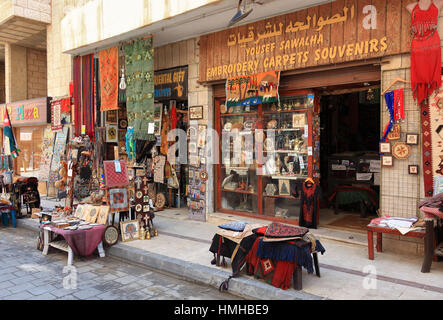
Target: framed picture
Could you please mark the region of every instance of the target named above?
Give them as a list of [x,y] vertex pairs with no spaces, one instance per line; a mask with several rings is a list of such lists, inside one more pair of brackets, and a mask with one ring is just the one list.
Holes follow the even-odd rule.
[[110,211],[113,212],[124,211],[128,211],[129,209],[128,190],[125,188],[117,188],[113,189],[109,189],[108,192],[108,202],[110,207]]
[[190,126],[187,130],[187,137],[191,140],[196,140],[197,136],[198,132],[197,134],[197,128],[194,126]]
[[108,219],[110,208],[109,206],[100,206],[100,207],[97,218],[96,223],[106,225],[108,221]]
[[397,142],[393,145],[392,150],[392,155],[397,159],[401,160],[406,159],[409,157],[411,148],[410,145],[407,144],[403,142]]
[[83,205],[82,216],[81,215],[80,219],[83,220],[87,221],[87,219],[89,215],[92,208],[92,205]]
[[84,205],[79,204],[76,209],[75,214],[74,212],[74,217],[81,219],[83,216],[83,211],[85,207]]
[[387,136],[389,140],[396,140],[400,139],[401,135],[401,125],[399,124],[394,124],[394,125],[390,133],[388,133],[388,136]]
[[391,167],[393,166],[393,157],[391,156],[382,156],[381,158],[382,166]]
[[90,210],[89,211],[87,217],[86,215],[85,221],[92,223],[95,223],[97,219],[97,217],[99,213],[100,207],[96,206],[91,206]]
[[123,242],[131,241],[140,239],[139,238],[139,232],[140,228],[139,221],[137,220],[132,220],[128,221],[120,222],[120,226],[122,239]]
[[189,153],[192,154],[196,154],[197,152],[197,144],[194,142],[189,142]]
[[391,153],[391,144],[388,142],[380,142],[379,147],[380,154],[381,153]]
[[304,113],[298,114],[300,113],[294,113],[292,119],[292,127],[295,128],[304,128],[304,127],[306,123],[306,116]]
[[117,124],[117,122],[118,110],[108,110],[110,111],[106,111],[106,124]]
[[200,166],[200,157],[197,155],[191,155],[189,158],[189,163],[191,166],[198,167]]
[[279,182],[279,195],[285,195],[289,196],[290,194],[290,181],[286,179],[280,179]]
[[119,142],[123,142],[126,143],[126,130],[123,130],[119,129],[118,132],[118,140]]
[[203,148],[205,146],[206,140],[206,133],[207,129],[206,125],[199,125],[198,128],[198,136],[197,145],[199,148]]
[[418,143],[418,134],[407,134],[406,137],[406,143],[409,145],[417,145]]
[[118,141],[118,126],[116,125],[107,125],[106,128],[106,142],[109,143],[117,143]]
[[198,120],[203,119],[203,106],[195,106],[193,107],[189,107],[189,119],[192,120]]
[[409,174],[418,175],[419,171],[418,165],[410,165],[409,164],[408,169]]

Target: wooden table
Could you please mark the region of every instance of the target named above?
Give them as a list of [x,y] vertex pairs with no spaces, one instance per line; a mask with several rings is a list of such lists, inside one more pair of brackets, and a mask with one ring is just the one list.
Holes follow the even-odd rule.
[[[374,252],[373,237],[373,233],[376,232],[377,234],[377,239],[376,248],[377,252],[382,252],[382,233],[389,234],[403,236],[407,237],[422,238],[424,239],[426,235],[426,231],[411,231],[403,235],[396,229],[384,227],[372,224],[367,225],[368,243],[368,254],[370,260],[374,260]],[[426,250],[426,241],[425,243],[425,252]]]

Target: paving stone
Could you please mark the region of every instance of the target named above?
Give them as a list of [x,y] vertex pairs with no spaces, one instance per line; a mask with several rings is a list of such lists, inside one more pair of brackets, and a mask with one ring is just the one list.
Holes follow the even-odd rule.
[[23,283],[10,288],[8,290],[12,292],[13,294],[25,291],[29,289],[34,288],[34,285],[32,283],[28,282],[27,283]]
[[51,292],[55,290],[55,287],[49,284],[45,284],[47,285],[37,286],[27,290],[29,292],[34,295],[43,295],[43,294]]
[[1,299],[8,300],[26,300],[31,298],[34,297],[33,295],[28,292],[24,291],[5,297],[4,297]]
[[72,294],[79,299],[87,299],[91,297],[99,295],[101,293],[99,290],[92,288],[86,288],[88,289],[81,290]]
[[114,281],[118,282],[124,285],[132,282],[136,282],[137,280],[137,278],[133,276],[129,275],[126,275],[126,276],[119,278],[115,279]]
[[11,291],[10,291],[7,289],[0,289],[0,298],[1,298],[12,295]]
[[55,296],[49,293],[44,293],[46,294],[40,294],[42,295],[35,296],[29,299],[30,300],[54,300],[55,298]]

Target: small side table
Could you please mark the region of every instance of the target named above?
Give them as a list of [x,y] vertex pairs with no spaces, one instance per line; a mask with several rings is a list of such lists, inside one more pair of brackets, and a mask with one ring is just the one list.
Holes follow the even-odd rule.
[[16,228],[16,211],[15,207],[7,206],[9,207],[6,207],[0,208],[0,212],[2,216],[2,222],[4,226],[8,226],[9,224],[9,214],[11,217],[13,227]]

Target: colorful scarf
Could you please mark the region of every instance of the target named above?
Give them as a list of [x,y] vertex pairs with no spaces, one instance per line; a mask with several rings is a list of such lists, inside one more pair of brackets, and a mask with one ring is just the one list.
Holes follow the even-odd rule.
[[75,125],[74,129],[74,133],[76,137],[81,135],[81,127],[82,123],[81,119],[82,111],[82,94],[81,90],[82,86],[81,75],[81,57],[78,56],[73,58],[73,86],[74,108],[74,121]]
[[82,56],[82,112],[82,124],[84,124],[86,129],[86,133],[93,141],[94,137],[94,126],[95,114],[94,91],[94,54],[89,54],[91,55]]
[[154,122],[154,59],[153,61],[154,51],[152,37],[147,39],[139,40],[124,46],[126,69],[126,78],[127,86],[126,90],[127,102],[128,126],[134,128],[134,140],[147,140],[152,141],[156,138],[154,134],[148,134],[148,124]]
[[100,110],[105,111],[118,109],[118,94],[119,90],[118,81],[118,47],[114,47],[112,48],[103,50],[99,52],[99,59],[100,63],[99,67],[100,79],[100,87],[101,105]]

